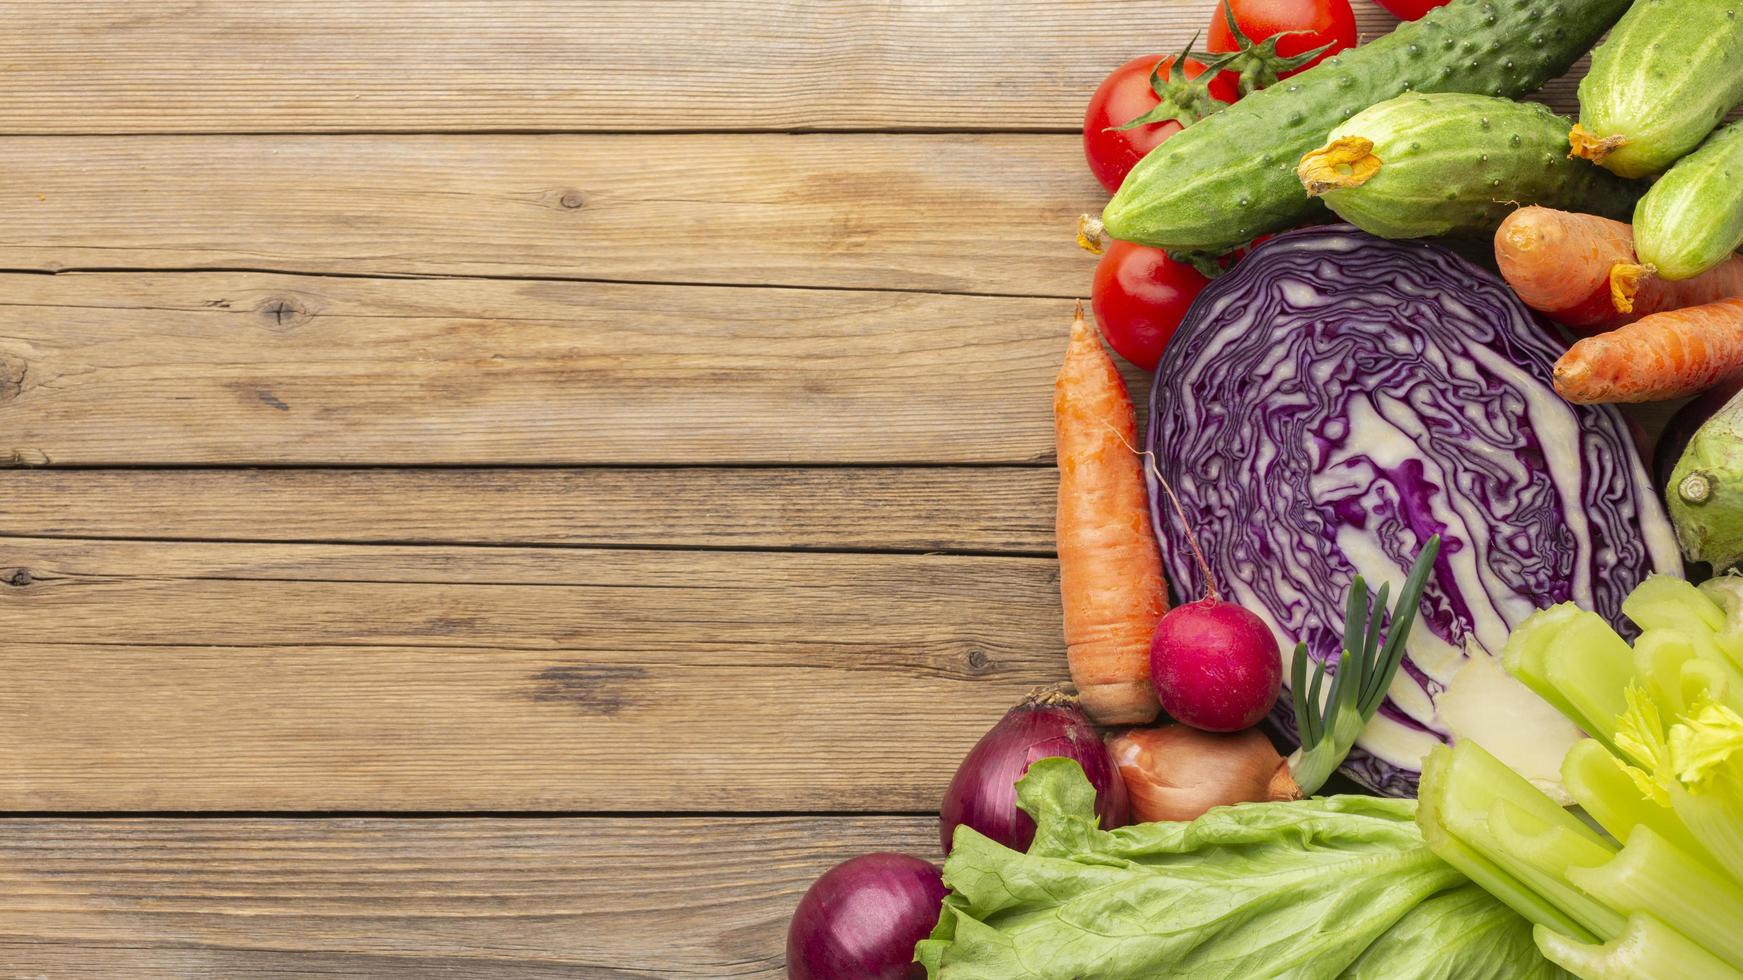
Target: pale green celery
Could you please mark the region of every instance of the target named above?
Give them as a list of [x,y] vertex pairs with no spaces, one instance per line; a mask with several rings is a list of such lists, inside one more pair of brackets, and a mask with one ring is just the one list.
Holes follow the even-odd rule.
[[1499,799],[1522,802],[1545,823],[1573,822],[1579,828],[1570,830],[1601,844],[1601,838],[1473,742],[1463,742],[1455,747],[1437,747],[1426,757],[1421,777],[1417,820],[1427,844],[1435,854],[1529,920],[1582,940],[1595,942],[1602,938],[1568,913],[1546,890],[1565,894],[1572,886],[1543,889],[1545,876],[1485,842],[1493,841],[1486,815]]
[[1535,926],[1534,937],[1539,950],[1549,960],[1586,980],[1743,980],[1743,974],[1653,915],[1636,914],[1629,917],[1626,930],[1604,945],[1590,945],[1541,925]]
[[1644,683],[1664,714],[1673,717],[1707,701],[1718,701],[1738,710],[1743,710],[1743,674],[1722,656],[1701,656],[1689,631],[1661,627],[1644,631],[1634,644],[1634,662],[1636,675]]
[[1631,685],[1622,692],[1626,708],[1617,719],[1614,742],[1621,758],[1629,764],[1628,773],[1637,782],[1644,793],[1668,803],[1668,798],[1663,797],[1663,789],[1672,778],[1668,739],[1662,713],[1657,702],[1638,685]]
[[1674,811],[1731,877],[1743,882],[1743,717],[1721,705],[1708,704],[1685,716],[1669,730],[1666,767],[1671,778],[1665,779]]
[[1710,580],[1699,587],[1703,596],[1716,603],[1721,608],[1724,618],[1723,624],[1715,630],[1713,639],[1716,645],[1726,653],[1734,664],[1743,666],[1743,576],[1731,574]]
[[1734,966],[1743,966],[1743,932],[1736,927],[1743,918],[1743,889],[1722,875],[1709,870],[1690,855],[1643,826],[1635,829],[1620,852],[1611,860],[1599,866],[1571,867],[1567,878],[1589,894],[1601,896],[1610,907],[1625,914],[1648,912],[1675,925],[1677,930]]
[[1612,836],[1625,841],[1636,826],[1645,826],[1693,854],[1705,855],[1704,851],[1670,807],[1668,796],[1638,769],[1632,770],[1595,740],[1587,739],[1575,744],[1564,759],[1561,771],[1562,782],[1571,797]]
[[1627,709],[1622,693],[1634,679],[1634,651],[1601,617],[1591,613],[1584,613],[1568,624],[1544,655],[1545,678],[1577,713],[1569,717],[1591,736],[1613,746],[1615,736],[1615,719]]
[[1534,613],[1513,630],[1502,650],[1503,665],[1509,674],[1519,680],[1563,715],[1578,724],[1579,716],[1547,678],[1546,654],[1548,650],[1561,636],[1566,627],[1581,616],[1580,608],[1570,601]]
[[1583,835],[1573,832],[1564,820],[1550,825],[1507,800],[1499,800],[1490,808],[1488,825],[1497,858],[1506,858],[1522,881],[1552,900],[1568,914],[1586,926],[1594,935],[1607,936],[1619,933],[1625,926],[1623,914],[1588,890],[1577,885],[1570,873],[1605,863],[1616,853],[1609,846],[1592,842]]
[[1702,625],[1707,633],[1715,633],[1726,627],[1726,611],[1715,596],[1677,576],[1656,573],[1637,586],[1624,600],[1621,612],[1643,630],[1664,627],[1686,629]]

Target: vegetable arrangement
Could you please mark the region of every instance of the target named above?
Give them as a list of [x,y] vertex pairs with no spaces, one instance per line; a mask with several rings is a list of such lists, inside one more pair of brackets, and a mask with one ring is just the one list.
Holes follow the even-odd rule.
[[[1720,125],[1743,98],[1743,0],[1380,0],[1409,23],[1358,46],[1349,0],[1222,0],[1208,25],[1207,49],[1134,59],[1108,75],[1084,114],[1084,156],[1112,199],[1078,238],[1102,256],[1092,281],[1093,326],[1078,305],[1055,386],[1058,560],[1065,662],[1076,691],[1033,692],[968,751],[940,806],[944,873],[917,859],[877,854],[829,871],[802,900],[789,934],[790,976],[977,978],[1743,978],[1743,575],[1685,583],[1683,558],[1723,570],[1743,560],[1743,122]],[[1514,99],[1564,71],[1608,31],[1581,86],[1579,122]],[[1656,478],[1643,462],[1647,439],[1613,404],[1693,397],[1658,441]],[[1103,341],[1153,378],[1145,430]],[[1425,240],[1492,240],[1492,267]],[[1376,796],[1316,796],[1340,774]]]

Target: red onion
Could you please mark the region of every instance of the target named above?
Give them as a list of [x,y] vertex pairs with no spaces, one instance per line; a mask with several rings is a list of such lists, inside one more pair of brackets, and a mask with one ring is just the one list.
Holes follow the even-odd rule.
[[940,816],[942,843],[948,854],[957,825],[965,825],[1014,850],[1027,851],[1036,831],[1033,821],[1017,807],[1015,783],[1035,760],[1052,757],[1066,757],[1079,763],[1097,792],[1097,811],[1106,830],[1129,823],[1129,809],[1125,787],[1112,758],[1093,724],[1071,699],[1055,692],[1030,696],[1007,713],[966,755],[946,792]]
[[823,874],[802,897],[790,924],[787,947],[788,976],[793,980],[924,980],[926,970],[913,962],[915,946],[935,927],[946,892],[939,869],[924,860],[896,853],[872,853],[848,860]]

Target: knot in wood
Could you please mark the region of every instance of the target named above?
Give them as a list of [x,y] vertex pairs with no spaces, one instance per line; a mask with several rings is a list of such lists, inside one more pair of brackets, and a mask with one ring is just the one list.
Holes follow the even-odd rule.
[[14,587],[25,587],[32,583],[33,577],[27,568],[18,568],[6,575],[4,579],[7,585]]
[[586,203],[584,195],[580,191],[574,190],[570,190],[563,193],[558,201],[563,208],[572,210],[582,208]]
[[9,352],[0,352],[0,402],[10,401],[22,394],[29,369],[28,363],[22,356]]
[[261,303],[257,311],[271,330],[288,330],[312,318],[314,314],[307,305],[294,297],[272,297]]

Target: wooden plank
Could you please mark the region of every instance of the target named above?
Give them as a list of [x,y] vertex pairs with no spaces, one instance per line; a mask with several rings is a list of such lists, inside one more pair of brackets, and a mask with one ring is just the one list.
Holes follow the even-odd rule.
[[783,977],[785,927],[800,894],[827,867],[854,854],[893,849],[937,860],[936,820],[929,818],[811,818],[766,819],[278,820],[0,820],[0,957],[7,977],[85,977],[180,980],[191,977],[278,978],[289,976],[530,980],[583,977]]
[[1067,301],[848,291],[705,288],[481,280],[374,280],[229,274],[0,276],[0,457],[24,464],[599,464],[1035,463],[1052,456],[1051,388],[1071,310]]
[[1076,214],[1099,209],[1106,196],[1085,170],[1078,139],[1070,136],[699,135],[695,136],[559,136],[19,138],[0,143],[0,268],[17,270],[242,268],[293,272],[476,275],[672,282],[891,288],[1069,297],[1085,289],[1092,261],[1073,241]]
[[0,534],[13,536],[397,543],[986,552],[1032,554],[1052,552],[1056,475],[1051,469],[1026,467],[852,468],[185,470],[0,470]]
[[[182,132],[500,130],[550,131],[843,128],[1072,129],[1079,125],[1085,100],[1106,72],[1135,55],[1176,50],[1209,23],[1212,0],[1111,0],[1065,4],[1044,0],[877,2],[873,0],[686,0],[679,2],[520,0],[468,3],[421,0],[294,0],[141,5],[127,0],[90,0],[69,4],[14,0],[0,4],[1,132],[46,134]],[[1371,3],[1354,3],[1364,37],[1389,31],[1395,21]]]
[[0,767],[0,810],[167,809],[930,811],[964,752],[1028,688],[1064,680],[1055,561],[1029,558],[439,547],[205,544],[6,539],[0,547]]

